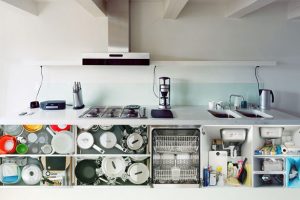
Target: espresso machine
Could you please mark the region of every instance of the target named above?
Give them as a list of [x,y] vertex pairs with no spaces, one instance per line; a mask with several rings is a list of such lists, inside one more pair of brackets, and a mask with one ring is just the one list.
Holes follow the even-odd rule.
[[170,78],[168,77],[160,77],[159,80],[159,109],[170,109]]
[[170,78],[168,77],[160,77],[159,80],[159,109],[152,109],[151,112],[151,116],[154,118],[173,118],[173,114],[171,110],[169,109],[171,108],[170,103],[170,91],[171,87],[170,82]]

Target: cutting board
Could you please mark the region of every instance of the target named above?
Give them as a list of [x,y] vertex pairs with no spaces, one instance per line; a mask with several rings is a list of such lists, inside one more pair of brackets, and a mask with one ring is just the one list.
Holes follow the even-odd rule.
[[209,151],[209,166],[211,166],[212,170],[216,171],[217,167],[222,167],[222,173],[224,178],[228,177],[227,176],[227,162],[228,160],[227,151]]

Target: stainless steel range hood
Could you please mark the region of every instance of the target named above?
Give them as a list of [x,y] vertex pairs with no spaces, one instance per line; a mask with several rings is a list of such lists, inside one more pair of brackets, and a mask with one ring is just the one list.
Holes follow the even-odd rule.
[[83,55],[82,64],[85,65],[150,65],[150,53],[136,53],[130,52],[130,0],[106,0],[106,8],[108,19],[108,53],[88,53]]

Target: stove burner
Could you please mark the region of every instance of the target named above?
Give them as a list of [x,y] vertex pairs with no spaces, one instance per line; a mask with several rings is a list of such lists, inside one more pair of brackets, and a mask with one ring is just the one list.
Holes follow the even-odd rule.
[[129,108],[128,111],[127,115],[126,116],[130,118],[134,117],[138,117],[138,113],[134,110],[136,109]]

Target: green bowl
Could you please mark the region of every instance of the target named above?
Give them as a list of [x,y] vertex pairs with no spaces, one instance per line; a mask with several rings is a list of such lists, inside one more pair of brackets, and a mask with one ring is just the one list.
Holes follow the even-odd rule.
[[28,151],[28,146],[25,144],[18,144],[16,148],[16,152],[19,154],[26,154]]

